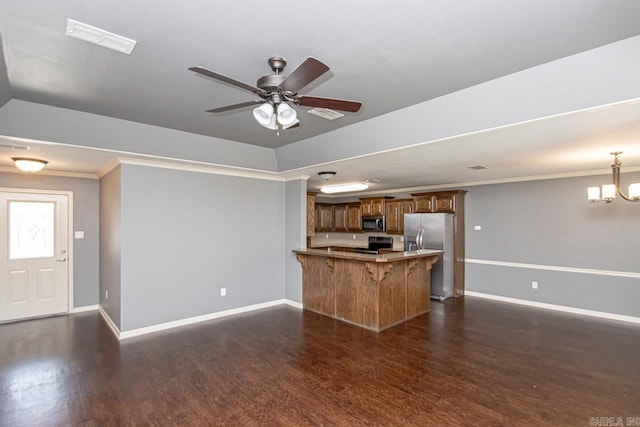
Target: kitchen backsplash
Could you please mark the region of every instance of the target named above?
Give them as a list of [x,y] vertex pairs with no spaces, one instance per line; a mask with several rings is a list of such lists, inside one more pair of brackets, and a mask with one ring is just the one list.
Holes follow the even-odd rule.
[[393,248],[401,251],[404,247],[404,244],[400,235],[389,235],[385,233],[339,233],[331,232],[327,233],[317,232],[311,238],[311,247],[332,246],[361,247],[368,247],[368,236],[380,236],[393,237]]

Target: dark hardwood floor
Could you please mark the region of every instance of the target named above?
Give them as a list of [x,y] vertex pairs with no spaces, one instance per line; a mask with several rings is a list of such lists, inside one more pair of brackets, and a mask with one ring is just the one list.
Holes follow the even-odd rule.
[[284,306],[185,327],[118,342],[96,312],[0,325],[0,426],[115,425],[403,425],[434,426],[453,425],[521,425],[588,426],[594,417],[640,417],[640,326],[539,310],[467,297],[463,300],[431,303],[433,312],[378,334],[325,317]]

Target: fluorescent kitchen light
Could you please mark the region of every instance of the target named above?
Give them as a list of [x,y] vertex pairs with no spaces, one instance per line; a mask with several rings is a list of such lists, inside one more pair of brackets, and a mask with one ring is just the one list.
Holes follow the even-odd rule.
[[369,185],[364,183],[353,183],[349,184],[344,184],[325,187],[322,187],[320,190],[322,193],[329,194],[346,192],[359,191],[368,189]]
[[67,19],[66,35],[111,49],[127,54],[131,54],[131,53],[137,42],[137,41],[118,35],[96,27],[71,19]]

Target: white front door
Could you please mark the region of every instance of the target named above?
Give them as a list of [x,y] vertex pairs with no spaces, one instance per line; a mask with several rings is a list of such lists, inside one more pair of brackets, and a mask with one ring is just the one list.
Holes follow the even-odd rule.
[[62,194],[44,194],[13,192],[0,192],[0,322],[67,312],[69,308],[69,256],[68,249],[69,211],[69,196]]

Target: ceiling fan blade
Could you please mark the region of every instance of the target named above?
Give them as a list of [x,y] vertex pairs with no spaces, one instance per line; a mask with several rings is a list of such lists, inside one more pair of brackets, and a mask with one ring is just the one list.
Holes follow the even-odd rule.
[[309,57],[292,72],[290,73],[280,85],[280,87],[286,91],[296,93],[313,81],[328,71],[329,71],[329,67],[320,61],[312,57]]
[[265,92],[263,90],[245,83],[223,75],[212,71],[208,69],[201,66],[196,66],[194,67],[190,67],[189,70],[200,74],[204,76],[212,78],[217,80],[249,91],[259,95],[263,94]]
[[306,96],[297,97],[296,103],[302,106],[311,107],[317,107],[349,112],[355,113],[361,108],[362,104],[361,102],[318,97]]
[[238,109],[254,105],[263,103],[265,101],[252,100],[254,101],[250,101],[221,107],[216,108],[212,109],[206,111],[208,112],[213,113],[220,113],[236,109]]

